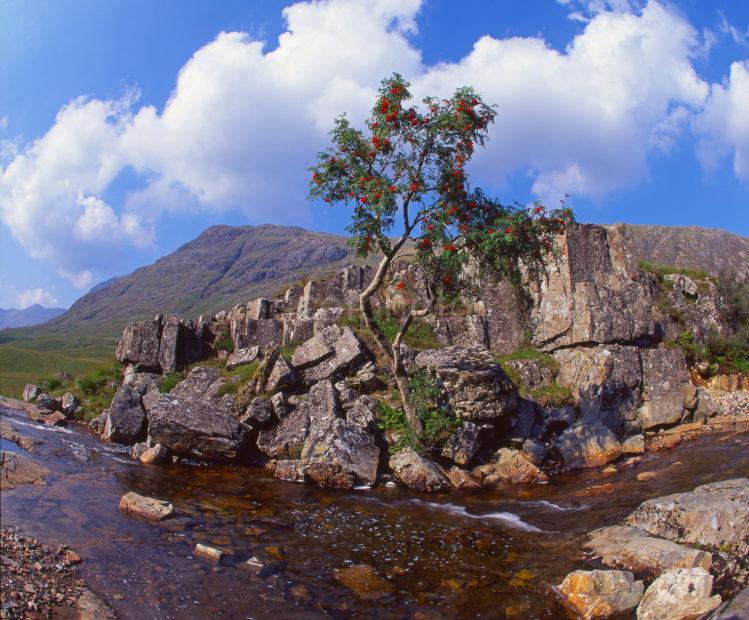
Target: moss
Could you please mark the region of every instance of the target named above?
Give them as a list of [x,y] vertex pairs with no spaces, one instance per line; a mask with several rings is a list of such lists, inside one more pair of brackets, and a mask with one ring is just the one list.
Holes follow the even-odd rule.
[[239,388],[239,384],[236,382],[228,381],[221,386],[216,392],[219,397],[224,396],[230,394],[236,394]]
[[296,350],[302,343],[297,341],[293,341],[281,346],[279,352],[280,356],[290,363],[293,355]]

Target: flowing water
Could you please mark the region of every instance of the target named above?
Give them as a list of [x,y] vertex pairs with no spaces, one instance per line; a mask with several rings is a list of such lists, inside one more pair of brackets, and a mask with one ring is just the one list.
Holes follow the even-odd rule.
[[[102,442],[82,428],[61,429],[40,426],[18,412],[2,411],[2,417],[24,435],[41,441],[28,456],[52,471],[44,486],[25,485],[1,494],[1,526],[14,527],[49,544],[68,544],[83,556],[80,573],[93,589],[125,618],[413,618],[418,611],[426,618],[565,618],[549,586],[560,582],[568,571],[583,567],[581,542],[588,531],[618,521],[644,499],[689,490],[701,483],[749,475],[749,434],[734,433],[706,436],[607,476],[597,471],[557,476],[548,486],[500,488],[491,492],[422,496],[391,487],[338,492],[276,481],[263,470],[238,467],[149,466],[134,462],[124,450]],[[171,501],[175,516],[157,524],[126,518],[118,509],[120,497],[129,491]],[[387,581],[389,592],[361,597],[335,579],[334,570],[368,563]],[[227,554],[219,564],[193,554],[198,542],[219,548]],[[658,469],[664,475],[646,482],[636,481],[637,472]],[[265,565],[260,570],[248,568],[244,562],[255,555]],[[17,445],[1,439],[2,449],[21,452]]]

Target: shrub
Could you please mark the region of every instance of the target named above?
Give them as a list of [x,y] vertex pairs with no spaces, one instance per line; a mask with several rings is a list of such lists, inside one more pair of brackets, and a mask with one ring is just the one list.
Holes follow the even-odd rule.
[[78,388],[86,395],[91,396],[96,394],[102,390],[107,389],[110,383],[119,383],[122,377],[121,373],[121,369],[119,365],[113,365],[113,366],[102,368],[78,380]]
[[61,387],[63,383],[56,377],[46,377],[41,379],[37,382],[40,388],[44,391],[49,393]]

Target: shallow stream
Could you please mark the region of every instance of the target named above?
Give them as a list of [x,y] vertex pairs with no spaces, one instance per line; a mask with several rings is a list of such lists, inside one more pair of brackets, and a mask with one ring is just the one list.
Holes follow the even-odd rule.
[[[645,499],[688,490],[702,483],[749,475],[749,434],[733,433],[706,436],[608,475],[594,471],[557,476],[546,486],[499,488],[495,491],[434,496],[417,495],[392,487],[339,492],[277,481],[261,469],[233,467],[147,466],[131,460],[127,452],[105,443],[82,428],[43,427],[19,412],[1,411],[2,418],[23,435],[40,441],[28,455],[51,471],[44,486],[27,485],[2,493],[0,522],[50,544],[68,544],[82,555],[81,575],[123,618],[413,618],[418,611],[426,618],[565,618],[548,585],[559,583],[568,571],[583,567],[581,543],[588,531],[618,521]],[[156,524],[127,518],[117,509],[121,496],[129,490],[168,501],[174,504],[174,517]],[[370,564],[387,583],[389,592],[361,597],[335,579],[334,570],[360,564]],[[193,554],[198,542],[219,548],[227,554],[219,564]],[[661,476],[639,483],[635,474],[659,469]],[[244,563],[255,555],[265,566],[259,570],[248,568]],[[23,452],[16,444],[0,439],[3,450]]]

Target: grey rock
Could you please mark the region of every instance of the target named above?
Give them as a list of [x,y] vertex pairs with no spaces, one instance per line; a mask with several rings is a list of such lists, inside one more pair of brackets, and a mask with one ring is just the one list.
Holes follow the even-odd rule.
[[67,417],[73,416],[80,406],[80,404],[75,395],[70,392],[66,392],[62,397],[61,402],[61,410]]
[[285,459],[299,459],[309,429],[310,421],[307,402],[302,402],[273,428],[260,431],[258,435],[257,444],[260,451],[270,458]]
[[128,387],[121,387],[117,392],[110,407],[103,433],[104,437],[110,441],[126,444],[132,444],[145,436],[147,420],[141,397],[137,391]]
[[542,464],[547,452],[547,448],[545,444],[532,439],[526,439],[522,445],[522,451],[526,454],[528,458],[534,465],[539,466]]
[[340,328],[334,325],[325,328],[309,340],[296,349],[292,357],[292,363],[299,373],[306,384],[310,385],[324,379],[338,379],[361,366],[368,360],[369,354],[365,346],[349,327]]
[[369,394],[378,390],[385,386],[377,373],[377,369],[373,363],[369,362],[363,365],[354,376],[350,377],[345,380],[346,386],[362,394]]
[[271,399],[271,404],[276,417],[280,420],[284,418],[288,414],[290,405],[289,405],[287,396],[285,392],[282,391],[275,393]]
[[245,448],[249,429],[238,421],[222,407],[209,401],[175,396],[172,394],[160,396],[149,411],[149,444],[161,443],[177,455],[212,461],[233,461],[239,459]]
[[703,548],[730,553],[740,558],[749,556],[749,479],[740,478],[698,486],[691,492],[674,494],[643,502],[626,520],[627,524],[643,529],[652,535],[679,543],[698,544]]
[[141,396],[145,411],[148,412],[155,400],[161,395],[160,384],[163,379],[160,375],[149,373],[133,373],[130,377],[129,386],[138,392]]
[[689,382],[689,377],[683,353],[680,349],[668,349],[663,346],[656,349],[647,349],[640,352],[642,362],[643,382],[643,403],[638,412],[638,420],[644,430],[675,424],[681,421],[684,407],[683,386]]
[[143,321],[130,324],[125,329],[116,349],[116,357],[120,362],[133,364],[136,370],[160,371],[159,360],[159,348],[161,325],[161,319],[157,320]]
[[249,364],[257,360],[259,356],[259,347],[256,346],[240,349],[239,349],[228,355],[226,365],[227,370],[231,371],[241,366]]
[[714,620],[749,620],[749,587],[746,587],[721,609]]
[[514,370],[523,384],[529,388],[534,388],[539,386],[551,384],[555,379],[558,370],[543,361],[545,360],[535,359],[524,360],[510,360],[504,363]]
[[144,450],[138,457],[141,462],[145,464],[167,464],[170,460],[170,451],[167,447],[157,443],[157,444]]
[[435,336],[440,343],[445,346],[458,346],[467,348],[474,347],[489,347],[489,340],[485,317],[478,314],[472,314],[465,316],[435,316],[432,321]]
[[452,485],[444,471],[436,464],[408,448],[401,451],[389,458],[389,466],[398,479],[408,487],[414,490],[433,493],[449,491]]
[[484,420],[494,420],[505,417],[514,411],[518,401],[517,390],[498,363],[494,361],[485,349],[465,349],[458,347],[449,347],[444,349],[432,349],[423,351],[416,355],[414,362],[415,368],[426,369],[435,374],[442,388],[445,402],[457,416],[471,421]]
[[644,435],[640,434],[626,438],[622,443],[622,454],[640,454],[644,453],[645,445]]
[[471,422],[463,422],[459,428],[446,441],[442,451],[442,456],[461,466],[468,466],[475,456],[480,448],[479,435],[479,429],[477,425]]
[[35,402],[38,408],[47,410],[51,412],[58,411],[62,411],[62,406],[60,400],[49,395],[49,394],[43,392],[38,394],[35,400]]
[[641,381],[640,359],[637,347],[614,345],[594,346],[596,347],[573,348],[556,351],[553,355],[560,367],[557,377],[557,383],[571,389],[582,420],[589,421],[598,420],[615,432],[619,431],[627,420],[634,419],[639,400]]
[[590,534],[585,546],[593,556],[607,566],[625,569],[654,578],[666,570],[676,568],[694,568],[699,567],[709,571],[712,565],[712,554],[670,541],[648,535],[644,530],[634,527],[617,525],[596,530]]
[[252,401],[246,411],[240,419],[241,422],[250,426],[255,429],[266,429],[272,427],[277,420],[273,405],[270,400],[262,397],[255,397]]
[[170,395],[181,399],[194,400],[217,403],[220,401],[219,391],[226,384],[228,380],[222,376],[220,370],[216,368],[202,367],[195,367],[190,372],[186,378],[180,382],[171,390]]
[[561,455],[566,467],[572,469],[595,467],[599,467],[617,459],[621,454],[621,446],[615,435],[605,426],[598,421],[591,423],[579,423],[563,432],[560,436],[552,442]]
[[713,399],[705,388],[697,388],[697,405],[693,413],[692,419],[696,422],[705,421],[718,414],[720,409],[717,403]]
[[26,402],[33,402],[42,391],[40,387],[34,384],[28,384],[24,387],[23,394],[23,400]]
[[284,357],[279,355],[276,360],[271,372],[264,386],[264,392],[274,392],[291,388],[296,385],[298,378],[295,370]]
[[713,581],[713,577],[702,568],[668,570],[660,576],[648,587],[637,609],[637,620],[661,620],[665,618],[672,620],[695,620],[709,613],[720,605],[721,599],[719,595],[711,596]]

